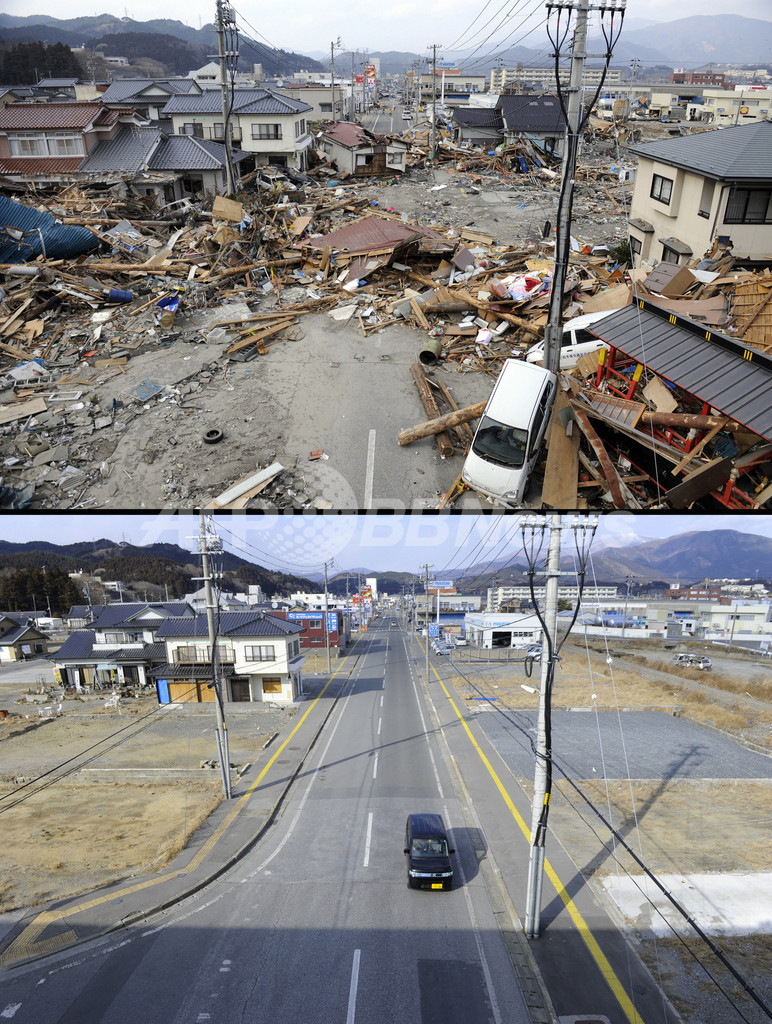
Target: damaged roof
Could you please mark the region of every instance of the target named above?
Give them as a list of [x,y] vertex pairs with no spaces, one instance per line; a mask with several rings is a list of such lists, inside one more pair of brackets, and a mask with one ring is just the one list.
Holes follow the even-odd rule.
[[610,345],[648,367],[657,374],[741,423],[767,440],[772,440],[772,406],[768,397],[772,391],[772,357],[726,335],[705,329],[704,325],[675,315],[643,300],[638,304],[629,305],[592,325],[589,331]]
[[[57,223],[51,213],[41,212],[0,194],[0,263],[24,263],[44,254],[47,259],[74,257],[97,248],[99,242],[92,232],[83,227]],[[7,227],[22,231],[22,237],[17,239],[6,232]]]

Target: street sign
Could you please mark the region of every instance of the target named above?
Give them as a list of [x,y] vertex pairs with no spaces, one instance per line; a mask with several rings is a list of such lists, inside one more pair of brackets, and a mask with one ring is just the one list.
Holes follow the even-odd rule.
[[431,590],[443,590],[450,589],[454,587],[454,583],[451,581],[430,581],[427,587]]

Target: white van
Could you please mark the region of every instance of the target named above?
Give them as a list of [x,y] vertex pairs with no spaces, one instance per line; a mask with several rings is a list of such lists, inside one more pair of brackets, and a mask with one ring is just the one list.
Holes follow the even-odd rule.
[[[567,370],[573,368],[582,355],[609,348],[608,344],[591,334],[589,328],[594,324],[617,310],[607,310],[580,316],[566,322],[563,328],[560,357],[560,370]],[[542,363],[544,356],[544,339],[526,351],[526,361],[536,363]]]
[[536,463],[548,424],[557,388],[557,376],[542,367],[520,360],[510,359],[505,362],[484,411],[462,470],[462,481],[468,486],[506,505],[518,505],[522,503],[529,477]]

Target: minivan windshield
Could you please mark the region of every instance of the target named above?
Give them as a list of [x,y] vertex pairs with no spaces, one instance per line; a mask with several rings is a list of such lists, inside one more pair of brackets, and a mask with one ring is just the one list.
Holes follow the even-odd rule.
[[430,858],[442,856],[447,858],[448,854],[447,841],[443,838],[413,838],[411,854],[415,858]]
[[474,453],[480,457],[507,467],[520,467],[525,463],[527,439],[527,431],[503,424],[484,414],[475,437],[472,449]]

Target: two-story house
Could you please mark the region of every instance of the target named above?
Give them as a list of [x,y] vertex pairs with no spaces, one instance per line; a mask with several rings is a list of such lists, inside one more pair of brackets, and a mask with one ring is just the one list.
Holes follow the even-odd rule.
[[38,103],[16,102],[0,109],[0,174],[14,179],[37,183],[68,181],[74,180],[79,166],[102,140],[114,138],[122,124],[145,125],[145,117],[130,110],[105,108],[100,102],[86,103],[69,102],[57,103]]
[[636,266],[644,261],[688,263],[712,251],[717,244],[745,260],[768,260],[772,251],[772,120],[752,123],[631,146],[629,151],[639,160],[630,212],[630,244]]
[[[217,658],[224,702],[263,702],[290,703],[302,693],[302,668],[305,662],[300,645],[301,624],[276,618],[262,611],[221,613],[217,627]],[[166,661],[153,671],[160,703],[214,702],[212,656],[206,615],[198,615],[191,619],[168,619],[157,629],[156,638],[166,644]]]
[[172,96],[181,95],[200,95],[204,89],[192,78],[143,79],[131,78],[113,80],[101,98],[104,105],[113,108],[131,108],[143,114],[151,121],[160,121],[161,111]]
[[[165,644],[156,642],[156,631],[167,618],[174,617],[177,621],[194,618],[192,609],[183,602],[157,603],[132,602],[106,605],[92,609],[94,616],[89,629],[80,629],[73,631],[56,653],[50,656],[57,680],[65,689],[72,688],[77,692],[94,689],[107,689],[117,686],[147,687],[151,683],[150,672],[153,667],[164,663],[166,656]],[[73,618],[73,611],[81,611],[80,607],[71,611],[69,618]]]
[[[231,106],[231,134],[242,150],[252,155],[256,165],[277,165],[290,167],[301,171],[307,168],[307,152],[312,143],[307,118],[312,109],[309,104],[263,89],[247,89],[234,91]],[[166,103],[161,115],[172,121],[174,134],[186,134],[203,139],[224,140],[224,128],[220,93],[214,90],[206,90],[200,95],[174,96]]]
[[19,661],[37,656],[42,657],[47,653],[48,637],[38,629],[28,613],[0,613],[0,663],[5,662]]
[[497,106],[502,118],[506,144],[515,144],[521,135],[527,135],[530,141],[551,156],[561,156],[565,133],[565,120],[558,95],[502,94],[499,99]]

